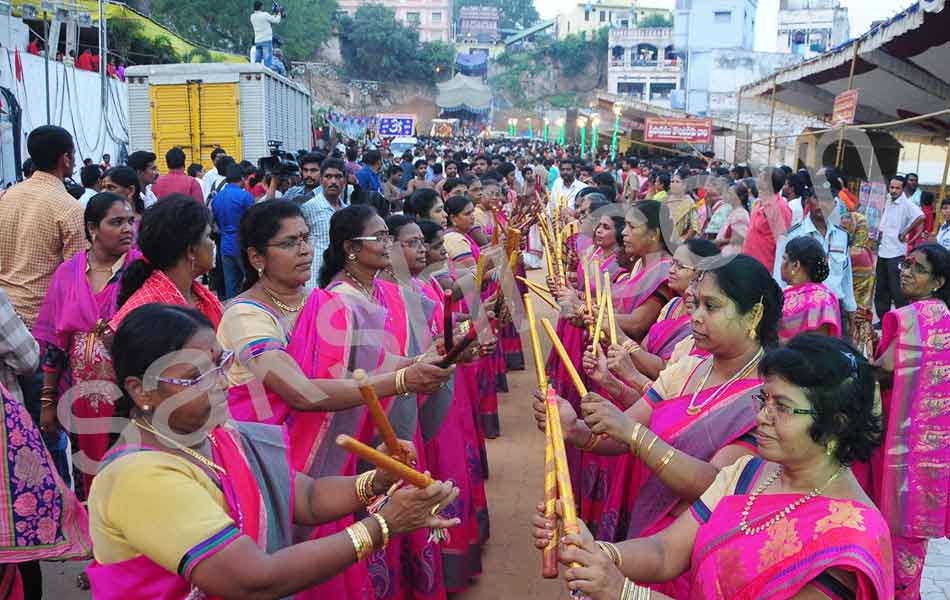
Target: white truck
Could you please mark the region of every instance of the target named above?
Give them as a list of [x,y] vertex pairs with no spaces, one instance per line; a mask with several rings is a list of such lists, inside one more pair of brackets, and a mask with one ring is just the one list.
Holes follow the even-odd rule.
[[128,86],[130,151],[148,150],[157,154],[162,168],[164,153],[176,145],[185,151],[188,163],[195,162],[211,167],[210,152],[219,146],[238,161],[246,159],[255,164],[259,158],[270,155],[269,144],[279,142],[283,150],[292,152],[312,146],[311,99],[309,91],[297,83],[258,64],[198,63],[135,66],[126,69],[125,76]]

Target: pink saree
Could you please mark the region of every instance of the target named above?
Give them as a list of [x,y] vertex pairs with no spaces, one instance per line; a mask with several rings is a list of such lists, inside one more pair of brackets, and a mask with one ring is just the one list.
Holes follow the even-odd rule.
[[899,599],[918,597],[927,539],[950,536],[950,448],[945,434],[950,428],[950,412],[946,407],[946,400],[950,395],[950,311],[940,300],[922,300],[884,315],[877,359],[892,345],[894,349],[893,381],[890,388],[882,390],[882,406],[885,429],[883,445],[872,455],[870,495],[875,501],[891,528]]
[[[54,353],[65,358],[67,363],[60,379],[58,396],[71,404],[71,423],[67,424],[68,430],[75,433],[79,449],[76,462],[83,475],[83,489],[87,494],[99,462],[109,447],[110,418],[114,415],[113,399],[115,379],[111,356],[102,341],[102,330],[115,314],[121,271],[140,256],[135,250],[126,254],[122,269],[98,294],[93,291],[87,279],[87,252],[78,253],[59,267],[54,275],[33,330],[34,337],[54,352],[47,351],[47,357],[52,357]],[[43,364],[44,371],[58,371],[63,366],[56,360],[57,364]]]
[[[785,518],[758,534],[747,536],[738,528],[739,518],[765,462],[755,457],[745,467],[732,495],[724,496],[712,511],[699,499],[689,510],[700,526],[695,540],[691,563],[691,595],[676,597],[700,600],[786,600],[794,597],[809,583],[831,598],[841,597],[834,591],[837,581],[823,573],[832,568],[846,571],[857,577],[856,600],[890,600],[895,597],[888,526],[875,508],[853,500],[816,497],[799,506]],[[773,516],[797,498],[793,494],[759,495],[748,522],[753,526]]]
[[813,283],[806,283],[785,288],[784,294],[783,317],[779,332],[780,341],[784,344],[793,337],[801,333],[812,332],[817,332],[827,325],[829,337],[841,337],[841,319],[839,302],[834,294],[824,285]]
[[684,309],[682,297],[675,297],[661,311],[657,322],[650,329],[645,340],[645,348],[649,353],[659,356],[665,360],[669,360],[677,344],[691,334],[690,321],[690,316]]
[[[117,563],[103,564],[93,561],[87,570],[93,596],[98,600],[180,600],[184,598],[214,598],[205,595],[188,581],[196,565],[243,535],[249,537],[270,555],[292,543],[293,487],[294,472],[288,461],[286,432],[281,428],[257,424],[240,424],[235,428],[231,426],[216,427],[208,436],[212,443],[214,461],[226,469],[221,478],[228,513],[236,523],[194,547],[182,558],[179,573],[169,572],[145,555]],[[162,451],[157,448],[122,446],[113,448],[103,460],[103,466],[127,454],[142,451]]]
[[[624,456],[605,456],[568,450],[569,462],[572,454],[580,457],[580,470],[577,476],[572,468],[572,477],[576,477],[580,484],[580,511],[585,522],[599,522],[605,510],[612,483],[623,466]],[[631,277],[627,272],[616,277],[612,289],[618,313],[629,314],[647,300],[667,281],[670,261],[665,259]],[[581,363],[579,356],[577,364]]]

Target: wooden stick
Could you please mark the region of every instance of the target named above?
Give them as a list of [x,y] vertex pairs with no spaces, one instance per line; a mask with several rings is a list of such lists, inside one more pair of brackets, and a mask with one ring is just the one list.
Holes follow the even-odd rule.
[[498,213],[497,209],[493,208],[491,210],[492,226],[491,245],[497,245],[499,241],[499,224]]
[[[579,528],[569,470],[560,419],[558,399],[552,387],[548,389],[547,396],[547,413],[548,423],[551,429],[551,436],[553,447],[558,491],[558,495],[562,505],[564,532],[567,535],[579,533]],[[576,563],[570,566],[575,567]]]
[[390,455],[399,460],[403,460],[405,457],[395,432],[391,424],[365,371],[358,369],[353,372],[353,377],[357,384],[362,397],[383,441],[386,445]]
[[589,395],[587,389],[564,347],[555,330],[548,319],[542,317],[541,322],[563,364],[569,375],[580,397],[583,398]]
[[592,270],[594,274],[594,278],[597,304],[600,305],[601,300],[603,293],[603,287],[600,274],[601,272],[601,262],[599,258],[593,258],[592,263]]
[[606,299],[608,321],[610,334],[610,341],[611,345],[617,345],[617,335],[616,322],[612,296],[612,284],[610,274],[609,272],[604,272],[604,295]]
[[[586,307],[588,314],[593,315],[593,311],[591,289],[590,274],[589,267],[590,267],[589,263],[582,261],[581,265],[583,270]],[[591,328],[590,332],[593,336],[593,331]]]
[[445,352],[448,353],[452,350],[454,342],[453,335],[453,320],[452,316],[453,312],[453,294],[452,290],[444,290],[444,330],[443,334],[444,338]]
[[425,488],[435,483],[434,479],[360,442],[345,434],[341,434],[336,439],[336,444],[377,467],[397,474],[401,479],[418,488]]
[[604,317],[606,312],[605,301],[607,297],[605,295],[601,295],[598,307],[598,311],[596,323],[594,329],[594,333],[592,341],[593,351],[594,356],[596,357],[599,350],[600,343],[600,339],[603,329],[602,329]]
[[523,296],[529,328],[533,359],[534,359],[536,375],[539,391],[546,393],[548,383],[545,370],[545,364],[541,349],[539,336],[537,331],[536,320],[532,301],[529,293]]
[[[544,514],[546,518],[557,523],[556,504],[558,493],[558,484],[557,473],[549,410],[545,431],[546,438],[544,472]],[[552,579],[558,577],[558,555],[557,550],[559,535],[557,535],[557,526],[555,526],[555,533],[549,543],[542,551],[542,578]]]
[[437,364],[440,368],[447,368],[456,362],[464,351],[477,339],[477,334],[476,327],[473,325],[460,343],[454,346],[452,350],[445,355]]
[[485,254],[481,254],[477,260],[475,278],[475,286],[476,292],[480,297],[485,271]]

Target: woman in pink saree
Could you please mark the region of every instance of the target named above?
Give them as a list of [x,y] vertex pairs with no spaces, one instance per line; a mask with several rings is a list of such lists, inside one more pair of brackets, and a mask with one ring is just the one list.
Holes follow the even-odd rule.
[[950,251],[935,243],[927,243],[914,248],[901,265],[901,290],[912,304],[889,312],[883,316],[881,338],[875,354],[882,390],[881,397],[885,428],[884,443],[871,459],[871,481],[869,492],[890,526],[894,553],[894,567],[898,600],[920,598],[920,586],[929,538],[950,537],[950,446],[936,433],[950,429],[950,412],[940,406],[950,395],[950,265]]
[[[288,596],[335,575],[402,535],[437,522],[455,523],[429,514],[437,497],[449,502],[457,492],[448,484],[437,483],[424,490],[398,490],[385,507],[335,535],[294,545],[292,525],[313,526],[364,509],[370,494],[377,494],[397,480],[395,474],[379,470],[361,485],[355,477],[314,479],[292,468],[285,428],[255,423],[228,424],[223,373],[234,356],[220,348],[209,320],[193,309],[151,303],[132,312],[116,332],[114,344],[116,376],[125,395],[119,409],[130,412],[131,421],[94,482],[89,502],[95,560],[88,571],[94,597],[106,599],[159,599]],[[186,390],[188,401],[179,402]]]
[[[56,271],[33,329],[34,338],[45,346],[43,354],[44,390],[57,402],[62,399],[71,405],[68,431],[76,435],[79,453],[74,463],[83,474],[82,497],[86,497],[99,461],[109,447],[109,427],[96,424],[113,416],[114,376],[111,357],[103,342],[104,328],[114,315],[121,276],[127,266],[139,256],[131,250],[135,219],[130,203],[123,197],[106,191],[92,197],[85,208],[84,219],[90,249],[63,263]],[[58,427],[56,402],[43,407],[41,425]]]
[[797,237],[787,243],[781,266],[781,275],[786,284],[782,326],[779,331],[780,341],[784,343],[799,333],[816,332],[833,337],[841,337],[841,319],[839,302],[835,295],[821,283],[829,276],[830,270],[824,250],[818,241],[810,237]]
[[[614,541],[653,534],[663,530],[714,481],[717,470],[734,462],[741,456],[755,452],[755,443],[750,435],[756,424],[752,399],[762,385],[755,369],[766,347],[775,346],[782,298],[780,289],[763,266],[750,257],[742,255],[700,275],[691,325],[696,345],[710,353],[705,356],[690,355],[668,366],[653,383],[637,389],[626,388],[613,402],[593,393],[581,403],[580,419],[567,402],[560,403],[566,442],[597,454],[619,457],[603,484],[593,486],[605,496],[599,522],[592,524],[599,538]],[[656,450],[662,444],[682,453],[683,459],[658,472],[657,464],[668,450]],[[684,598],[690,582],[683,577],[662,588]],[[607,371],[606,359],[600,354],[597,369]],[[629,408],[623,412],[614,404],[618,399]]]
[[[487,529],[487,504],[476,505],[476,495],[484,500],[485,495],[478,455],[478,441],[469,400],[457,384],[457,374],[444,389],[432,394],[419,395],[418,418],[426,465],[436,479],[452,481],[460,490],[459,496],[442,514],[461,518],[461,524],[453,529],[451,537],[440,545],[446,591],[453,593],[464,591],[481,572],[482,528]],[[396,245],[392,256],[393,264],[379,278],[400,285],[412,324],[413,346],[427,348],[443,339],[445,295],[440,285],[418,279],[426,271],[427,255],[423,231],[413,218],[405,215],[392,215],[385,221]],[[477,347],[468,353],[471,358],[477,357]]]
[[[306,291],[313,253],[307,241],[308,231],[298,206],[291,202],[263,202],[249,208],[242,221],[241,237],[248,289],[229,304],[217,332],[222,346],[236,356],[228,372],[230,413],[235,420],[284,425],[288,432],[292,467],[312,477],[356,474],[356,459],[332,443],[340,432],[356,437],[361,430],[364,417],[363,400],[353,380],[347,377],[356,352],[378,361],[382,355],[379,348],[354,347],[352,324],[354,317],[347,303],[337,296],[323,290]],[[326,594],[360,598],[371,591],[365,563],[360,563],[322,584],[300,594],[301,598]],[[435,391],[449,375],[441,369],[425,362],[410,366],[405,380],[412,391]],[[352,523],[351,516],[305,531],[301,534],[314,540],[339,532]],[[395,370],[370,376],[372,383],[382,397],[393,396],[397,390]]]
[[[839,339],[805,333],[764,357],[757,370],[764,383],[755,397],[757,412],[755,435],[761,457],[743,456],[733,463],[702,475],[713,480],[706,490],[663,531],[618,543],[596,542],[584,526],[581,534],[565,537],[559,558],[564,564],[579,563],[579,567],[565,571],[568,587],[596,600],[635,597],[716,600],[801,600],[817,598],[872,600],[893,600],[894,583],[887,523],[847,467],[854,460],[865,460],[880,443],[881,424],[873,403],[874,383],[871,367],[855,349]],[[697,475],[691,457],[660,441],[645,458],[664,475],[678,466]],[[536,545],[541,548],[550,538],[553,524],[538,513],[534,518]],[[658,584],[688,577],[688,592],[657,591]]]

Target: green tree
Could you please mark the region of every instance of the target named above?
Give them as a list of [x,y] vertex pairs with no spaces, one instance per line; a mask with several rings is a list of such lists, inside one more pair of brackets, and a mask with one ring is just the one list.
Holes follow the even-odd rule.
[[649,15],[638,23],[638,27],[645,28],[668,28],[673,27],[673,23],[670,18],[662,14],[655,13]]
[[143,34],[143,27],[141,22],[126,18],[113,18],[108,21],[108,32],[111,51],[119,55],[126,64],[164,64],[181,62],[181,58],[174,49],[170,39],[166,36],[158,36],[154,38],[150,38]]
[[345,64],[349,74],[354,77],[376,80],[401,80],[431,82],[439,75],[449,69],[455,57],[454,46],[440,42],[420,43],[418,31],[397,21],[393,10],[378,4],[367,4],[359,7],[352,18],[346,15],[339,16],[338,27]]
[[464,6],[492,6],[499,9],[500,16],[499,27],[506,29],[528,28],[539,21],[540,17],[534,5],[534,0],[455,0],[455,19],[458,20],[459,9]]
[[[239,54],[246,54],[253,43],[253,31],[250,24],[251,3],[246,0],[189,0],[185,3],[178,0],[150,0],[150,15],[187,39],[205,46]],[[336,9],[336,0],[286,0],[279,3],[287,9],[287,19],[274,27],[275,35],[282,41],[285,54],[290,59],[309,59],[332,34],[332,16]]]

